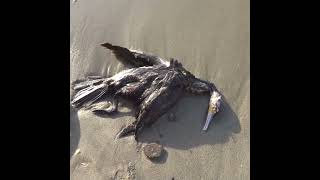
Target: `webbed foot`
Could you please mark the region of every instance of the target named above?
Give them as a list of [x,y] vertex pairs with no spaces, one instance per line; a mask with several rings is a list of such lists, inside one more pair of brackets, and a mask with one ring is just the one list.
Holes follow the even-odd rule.
[[110,105],[110,106],[106,108],[107,107],[99,107],[93,108],[92,112],[98,115],[111,114],[115,113],[116,111],[117,113],[117,107],[114,105]]
[[96,114],[111,114],[116,112],[117,111],[113,106],[111,107],[110,107],[106,109],[95,109],[91,111],[94,112]]

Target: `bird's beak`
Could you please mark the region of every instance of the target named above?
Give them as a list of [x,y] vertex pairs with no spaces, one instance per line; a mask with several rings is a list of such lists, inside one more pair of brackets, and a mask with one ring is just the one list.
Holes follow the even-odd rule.
[[211,96],[210,98],[208,110],[207,118],[204,126],[202,130],[205,131],[207,130],[214,115],[218,112],[219,112],[220,108],[221,100],[221,95],[215,91],[214,91]]

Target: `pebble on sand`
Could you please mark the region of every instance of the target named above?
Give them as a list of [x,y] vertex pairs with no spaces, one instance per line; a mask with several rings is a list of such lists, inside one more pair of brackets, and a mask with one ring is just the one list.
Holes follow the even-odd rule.
[[146,144],[148,145],[144,146],[143,150],[145,155],[150,159],[152,159],[160,157],[163,150],[163,149],[162,145],[160,145],[156,143],[149,143],[151,144]]

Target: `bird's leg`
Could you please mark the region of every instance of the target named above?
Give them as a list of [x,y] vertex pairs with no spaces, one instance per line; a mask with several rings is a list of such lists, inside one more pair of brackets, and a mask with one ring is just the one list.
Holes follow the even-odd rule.
[[138,136],[140,132],[141,132],[144,127],[144,122],[140,121],[138,121],[140,122],[136,125],[134,133],[135,140],[138,141]]

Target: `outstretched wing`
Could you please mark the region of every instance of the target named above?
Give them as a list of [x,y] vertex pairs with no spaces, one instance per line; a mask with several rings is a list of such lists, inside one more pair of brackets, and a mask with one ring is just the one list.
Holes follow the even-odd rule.
[[184,87],[180,84],[179,79],[180,77],[174,72],[170,72],[163,78],[163,82],[159,82],[159,87],[156,89],[142,101],[139,107],[139,114],[137,118],[138,122],[142,122],[147,125],[151,125],[153,123],[161,116],[165,113],[176,103],[183,93],[184,89]]
[[110,50],[115,54],[116,58],[124,63],[128,63],[136,67],[148,66],[161,65],[169,66],[169,62],[158,57],[157,56],[142,52],[134,50],[130,50],[126,48],[120,46],[116,46],[109,43],[104,43],[100,45]]

